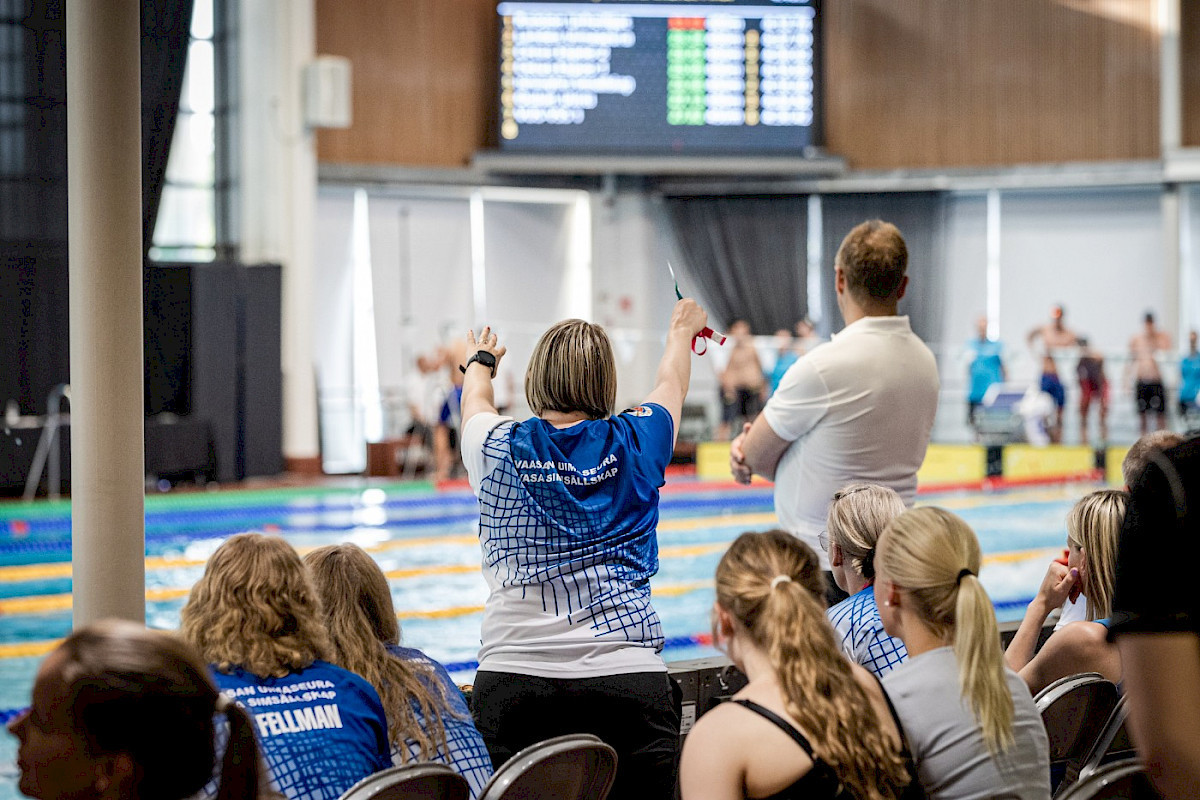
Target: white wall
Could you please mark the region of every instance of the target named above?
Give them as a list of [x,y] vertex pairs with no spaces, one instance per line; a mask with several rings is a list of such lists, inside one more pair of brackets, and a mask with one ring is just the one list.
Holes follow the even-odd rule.
[[[506,370],[513,376],[516,414],[526,413],[521,384],[528,355],[538,335],[559,318],[581,314],[605,325],[613,337],[619,369],[618,406],[639,402],[651,388],[675,295],[665,265],[672,247],[665,219],[653,198],[640,191],[595,192],[483,189],[481,205],[485,319],[475,319],[470,188],[423,189],[406,194],[402,186],[370,191],[370,238],[381,386],[402,388],[415,356],[449,336],[461,336],[467,326],[497,325],[511,346]],[[1120,361],[1145,309],[1155,309],[1166,324],[1178,315],[1180,328],[1200,323],[1200,189],[1185,189],[1181,288],[1177,295],[1167,275],[1164,218],[1159,190],[1136,188],[1059,191],[1006,191],[1000,194],[1000,334],[1008,346],[1010,378],[1034,380],[1037,366],[1024,343],[1025,333],[1046,320],[1052,303],[1066,304],[1068,322],[1109,354],[1115,404],[1110,415],[1116,441],[1131,437],[1135,420],[1120,382]],[[934,437],[950,441],[968,439],[962,406],[963,344],[972,335],[975,318],[987,309],[987,199],[981,192],[948,196],[941,251],[945,299],[940,342],[930,342],[940,354],[944,394]],[[314,347],[325,388],[350,379],[349,264],[353,190],[331,186],[321,189],[318,213],[315,291],[327,312],[317,315]],[[717,411],[715,369],[723,361],[719,352],[694,359],[690,402],[706,405],[714,420]],[[1073,362],[1062,366],[1069,392],[1074,390]],[[581,196],[587,224],[578,225]],[[1077,425],[1068,415],[1068,433],[1073,436]],[[582,254],[577,243],[591,241]]]
[[1163,266],[1165,257],[1160,192],[1146,189],[1111,190],[1098,191],[1003,193],[1001,203],[1001,337],[1015,347],[1032,328],[1047,322],[1051,305],[1064,303],[1066,324],[1104,351],[1123,351],[1146,310],[1153,310],[1163,320],[1174,316],[1175,298],[1166,296]]
[[987,312],[987,207],[986,196],[982,194],[953,195],[947,199],[944,253],[944,285],[949,301],[944,304],[941,342],[958,344],[974,335],[976,319]]
[[465,198],[400,197],[370,193],[369,204],[371,258],[380,385],[385,390],[401,390],[419,354],[432,352],[448,335],[462,336],[473,321],[469,201]]

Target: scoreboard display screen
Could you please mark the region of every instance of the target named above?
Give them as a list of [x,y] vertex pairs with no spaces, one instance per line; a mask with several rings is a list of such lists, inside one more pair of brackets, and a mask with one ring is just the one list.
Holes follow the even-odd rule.
[[499,141],[502,150],[510,152],[617,154],[755,154],[800,155],[805,147],[819,144],[819,73],[818,12],[816,0],[736,0],[701,2],[610,0],[507,0],[498,4],[500,39]]

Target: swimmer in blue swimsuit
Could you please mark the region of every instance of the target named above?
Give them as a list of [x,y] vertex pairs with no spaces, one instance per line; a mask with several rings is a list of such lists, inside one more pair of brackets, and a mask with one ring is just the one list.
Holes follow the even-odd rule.
[[1041,390],[1051,395],[1057,408],[1056,424],[1050,433],[1052,443],[1060,443],[1062,435],[1063,411],[1065,404],[1065,391],[1059,377],[1053,355],[1057,349],[1078,346],[1078,337],[1075,332],[1066,327],[1064,322],[1065,310],[1062,305],[1054,305],[1051,310],[1051,321],[1030,331],[1027,337],[1027,342],[1031,348],[1035,346],[1035,341],[1040,338],[1044,348],[1043,367],[1040,385]]

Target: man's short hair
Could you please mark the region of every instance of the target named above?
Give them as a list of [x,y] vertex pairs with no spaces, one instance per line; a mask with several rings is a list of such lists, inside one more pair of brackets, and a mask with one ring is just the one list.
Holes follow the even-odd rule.
[[907,266],[908,254],[906,244],[899,230],[893,224],[876,219],[860,223],[846,235],[838,250],[835,263],[841,269],[846,281],[847,291],[858,301],[888,302],[896,299],[903,283]]
[[1159,454],[1182,443],[1188,439],[1184,435],[1170,431],[1160,430],[1148,433],[1142,436],[1131,446],[1122,462],[1122,474],[1126,487],[1131,490],[1149,464]]

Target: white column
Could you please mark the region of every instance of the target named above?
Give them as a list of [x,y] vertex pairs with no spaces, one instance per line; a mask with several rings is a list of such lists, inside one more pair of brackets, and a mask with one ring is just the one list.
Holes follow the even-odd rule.
[[1181,0],[1158,0],[1158,10],[1160,35],[1160,139],[1163,159],[1168,159],[1182,147],[1182,92],[1180,31],[1181,27]]
[[67,27],[69,271],[72,450],[72,563],[74,623],[77,627],[107,616],[144,621],[144,425],[143,402],[141,144],[140,114],[140,5],[133,0],[93,0],[67,3]]
[[[807,246],[806,279],[807,283],[806,316],[816,327],[822,322],[823,312],[823,282],[825,277],[822,273],[823,267],[823,231],[822,200],[820,195],[813,193],[807,199]],[[829,325],[836,324],[836,321],[831,321]]]
[[1187,338],[1186,298],[1181,290],[1186,284],[1185,271],[1186,265],[1182,257],[1184,250],[1183,234],[1189,229],[1188,221],[1183,216],[1186,212],[1187,204],[1183,197],[1183,189],[1177,184],[1171,184],[1164,187],[1161,199],[1163,230],[1163,290],[1164,304],[1160,322],[1163,329],[1171,333],[1173,341],[1177,347],[1181,346],[1186,348]]
[[1001,192],[993,187],[986,194],[986,293],[987,335],[994,340],[998,340],[1001,335],[1000,325],[1001,307],[1001,281],[1002,277],[1001,260]]
[[313,0],[244,0],[240,4],[239,56],[240,108],[239,138],[241,174],[240,228],[242,260],[247,263],[277,262],[283,265],[282,344],[284,455],[292,465],[318,456],[317,415],[314,374],[315,353],[312,332],[315,310],[313,250],[316,213],[316,162],[315,135],[302,124],[302,69],[315,55],[315,12]]

